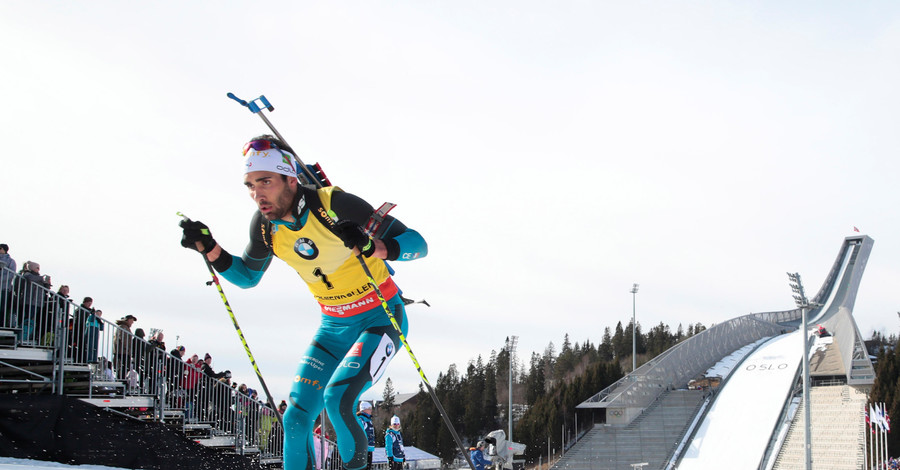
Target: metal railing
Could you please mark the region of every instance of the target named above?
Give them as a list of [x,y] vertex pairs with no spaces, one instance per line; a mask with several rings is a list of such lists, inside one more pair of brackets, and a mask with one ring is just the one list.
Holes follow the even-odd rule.
[[668,389],[685,387],[687,382],[713,365],[723,357],[746,345],[765,337],[778,335],[785,331],[785,327],[759,319],[755,314],[749,314],[718,324],[687,339],[639,367],[636,371],[624,377],[580,404],[578,408],[594,408],[617,407],[644,408],[650,405],[658,395]]
[[[23,389],[75,396],[113,409],[119,403],[133,417],[180,426],[182,432],[203,444],[225,448],[242,455],[258,453],[261,462],[276,463],[282,460],[284,432],[276,416],[278,411],[238,390],[224,380],[202,373],[202,363],[190,364],[101,316],[41,284],[1,267],[0,278],[12,279],[12,289],[4,290],[0,307],[0,336],[7,351],[0,356],[0,384],[6,389]],[[325,468],[341,468],[334,442],[326,440],[330,455]]]

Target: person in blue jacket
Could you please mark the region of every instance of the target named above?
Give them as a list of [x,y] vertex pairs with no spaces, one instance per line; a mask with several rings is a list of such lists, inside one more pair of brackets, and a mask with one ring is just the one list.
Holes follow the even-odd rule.
[[490,467],[492,464],[492,462],[484,457],[484,453],[485,441],[482,440],[477,443],[476,447],[471,449],[470,456],[472,462],[475,466],[476,470],[485,470],[486,467]]
[[403,437],[400,429],[401,425],[399,416],[392,416],[390,426],[385,433],[385,449],[390,470],[402,470],[405,459],[405,453],[403,443]]
[[371,416],[372,404],[366,401],[361,401],[357,415],[357,419],[360,425],[367,436],[368,442],[367,470],[371,470],[372,466],[372,457],[375,446],[375,431]]

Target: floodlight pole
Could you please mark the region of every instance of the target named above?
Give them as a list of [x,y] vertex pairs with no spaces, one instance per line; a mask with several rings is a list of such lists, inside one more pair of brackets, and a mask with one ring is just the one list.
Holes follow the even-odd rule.
[[632,330],[633,336],[632,340],[633,348],[633,363],[632,372],[634,372],[636,368],[636,293],[638,292],[639,284],[634,283],[632,288],[630,292],[633,294],[633,315]]
[[513,419],[512,411],[513,395],[512,396],[513,390],[512,384],[513,380],[513,355],[517,344],[518,336],[511,336],[508,338],[509,356],[509,416],[508,414],[509,422],[508,426],[509,430],[507,440],[511,442],[512,441]]
[[804,409],[804,435],[805,457],[805,470],[812,470],[811,437],[811,413],[810,392],[811,380],[810,382],[808,335],[808,322],[807,313],[811,307],[820,305],[815,303],[810,303],[806,297],[801,278],[800,273],[787,273],[796,304],[801,309],[801,325],[803,356],[802,357],[802,372],[803,388],[802,397]]

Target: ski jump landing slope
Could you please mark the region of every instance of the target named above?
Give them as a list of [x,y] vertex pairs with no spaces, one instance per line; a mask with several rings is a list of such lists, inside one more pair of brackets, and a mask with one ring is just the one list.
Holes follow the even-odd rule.
[[678,468],[682,470],[703,470],[717,468],[726,463],[729,469],[757,469],[781,414],[785,402],[791,393],[802,356],[801,331],[797,331],[770,339],[747,357],[733,373],[715,401],[685,453]]
[[[724,383],[711,407],[687,448],[677,468],[683,470],[720,468],[725,463],[729,469],[758,469],[779,424],[782,412],[791,397],[793,388],[798,380],[803,352],[809,353],[809,347],[804,348],[803,339],[808,333],[801,329],[774,337],[763,344],[735,369]],[[860,280],[873,242],[869,237],[848,237],[845,242],[822,288],[812,301],[821,305],[811,311],[809,324],[825,322],[842,314],[851,314]],[[851,345],[861,342],[855,323],[836,334],[850,342],[847,350],[857,349]],[[872,364],[866,360],[870,369]]]

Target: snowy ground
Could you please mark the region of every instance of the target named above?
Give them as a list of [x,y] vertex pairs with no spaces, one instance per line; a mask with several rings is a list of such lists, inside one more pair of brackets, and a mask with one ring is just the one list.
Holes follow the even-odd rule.
[[687,449],[679,467],[684,470],[715,468],[723,462],[728,462],[728,469],[756,469],[764,454],[785,402],[795,382],[795,374],[801,361],[802,353],[801,331],[797,330],[771,339],[754,352],[742,363],[740,368],[732,368],[733,373],[728,382],[720,390],[717,397]]
[[0,470],[15,470],[27,468],[30,469],[66,469],[89,470],[130,470],[119,467],[113,467],[93,465],[68,465],[60,463],[42,461],[0,457]]

